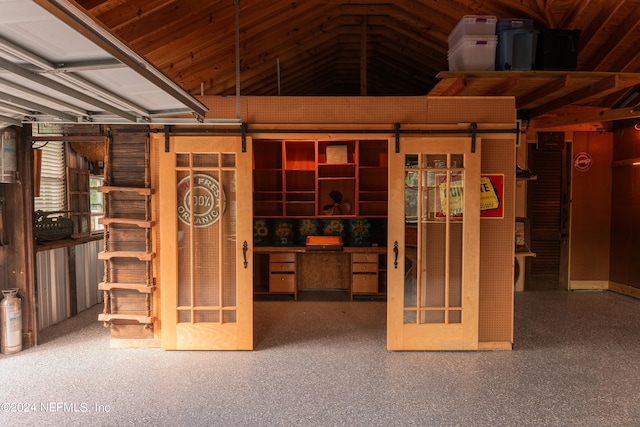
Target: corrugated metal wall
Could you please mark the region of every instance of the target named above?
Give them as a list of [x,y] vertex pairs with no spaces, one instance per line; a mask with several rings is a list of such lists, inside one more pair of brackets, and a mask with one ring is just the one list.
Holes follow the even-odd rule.
[[[57,323],[71,316],[70,303],[69,271],[67,263],[67,248],[60,248],[46,251],[38,252],[36,258],[37,284],[37,309],[38,331]],[[75,262],[77,306],[78,312],[85,310],[98,303],[102,302],[102,292],[98,292],[98,284],[103,278],[103,263],[98,261],[97,254],[102,247],[103,242],[99,240],[75,246],[76,264]]]

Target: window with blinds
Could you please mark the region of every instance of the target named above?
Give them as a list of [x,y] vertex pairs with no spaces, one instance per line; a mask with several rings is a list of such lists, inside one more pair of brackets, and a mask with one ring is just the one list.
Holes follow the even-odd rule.
[[47,212],[65,211],[67,198],[65,182],[65,155],[64,142],[58,141],[51,141],[38,148],[42,154],[40,186],[39,196],[34,198],[34,204],[35,210],[39,210]]
[[97,189],[104,184],[104,177],[101,176],[91,175],[89,180],[90,190],[91,225],[92,231],[104,230],[104,226],[98,221],[104,217],[104,201],[103,194]]

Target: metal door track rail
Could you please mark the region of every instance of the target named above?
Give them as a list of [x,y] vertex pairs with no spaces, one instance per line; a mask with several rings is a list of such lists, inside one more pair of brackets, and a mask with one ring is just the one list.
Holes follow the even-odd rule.
[[[478,129],[478,123],[472,122],[467,128],[453,129],[402,129],[400,123],[395,123],[392,130],[380,129],[288,129],[284,128],[280,129],[254,129],[248,130],[247,123],[241,122],[238,129],[230,128],[176,127],[170,125],[166,125],[161,129],[157,128],[149,129],[149,133],[164,133],[165,137],[165,152],[168,152],[170,148],[170,136],[176,134],[217,134],[238,135],[242,135],[242,151],[246,152],[246,135],[256,133],[287,133],[310,134],[326,133],[343,134],[352,134],[357,133],[364,134],[395,135],[395,151],[399,153],[400,137],[404,135],[471,135],[471,152],[475,152],[476,140],[477,135],[486,134],[515,134],[517,145],[520,134],[519,123],[515,128],[507,129]],[[119,129],[118,132],[126,131],[126,129]]]

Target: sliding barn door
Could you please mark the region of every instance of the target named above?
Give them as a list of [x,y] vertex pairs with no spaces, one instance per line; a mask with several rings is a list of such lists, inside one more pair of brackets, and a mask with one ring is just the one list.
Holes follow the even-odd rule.
[[248,137],[246,152],[242,152],[240,137],[183,137],[170,137],[169,150],[160,152],[159,204],[160,234],[160,278],[162,326],[162,348],[174,350],[240,350],[253,348],[252,242],[251,157],[251,141]]
[[388,312],[387,345],[390,350],[453,350],[478,348],[478,310],[480,207],[480,140],[476,141],[474,153],[470,138],[401,138],[399,153],[390,153],[389,181],[391,185],[389,193],[388,266]]

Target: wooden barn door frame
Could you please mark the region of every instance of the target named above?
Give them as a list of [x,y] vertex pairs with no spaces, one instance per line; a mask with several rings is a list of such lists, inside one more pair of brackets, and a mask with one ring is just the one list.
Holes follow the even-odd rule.
[[470,138],[402,138],[399,152],[389,155],[389,184],[395,186],[389,195],[389,207],[388,252],[387,349],[392,350],[477,350],[479,345],[480,191],[466,191],[480,188],[481,154],[481,142],[478,138],[473,151]]
[[168,350],[253,350],[253,249],[251,219],[252,215],[252,202],[244,196],[251,193],[252,144],[250,138],[241,152],[241,137],[171,136],[170,151],[159,153],[159,213],[161,244],[160,274],[162,291],[161,310],[163,327],[161,340],[162,348]]

